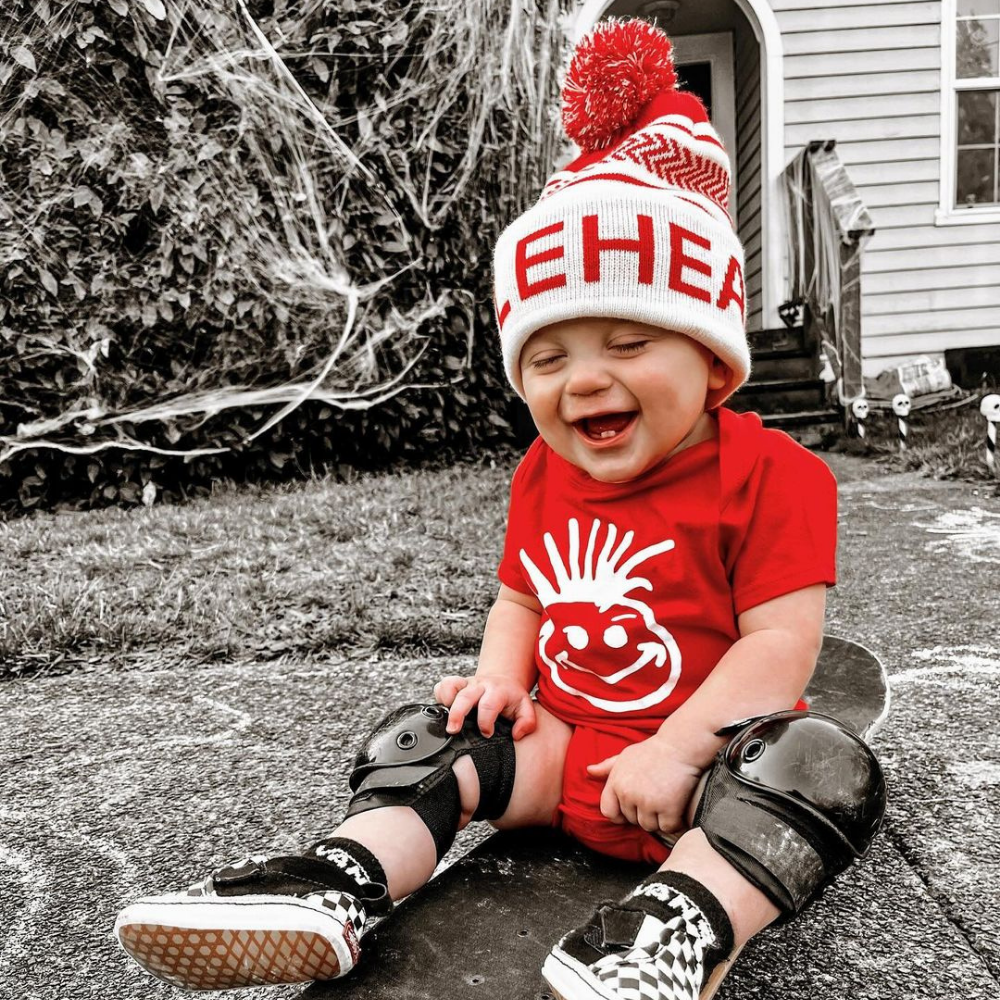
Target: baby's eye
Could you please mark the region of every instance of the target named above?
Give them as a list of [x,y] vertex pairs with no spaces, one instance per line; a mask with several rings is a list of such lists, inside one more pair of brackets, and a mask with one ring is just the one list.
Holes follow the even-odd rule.
[[563,357],[562,355],[555,355],[553,356],[547,357],[535,360],[530,363],[530,367],[537,369],[548,367]]
[[637,352],[647,345],[650,341],[637,341],[635,342],[629,342],[613,345],[612,349],[621,353],[625,354]]

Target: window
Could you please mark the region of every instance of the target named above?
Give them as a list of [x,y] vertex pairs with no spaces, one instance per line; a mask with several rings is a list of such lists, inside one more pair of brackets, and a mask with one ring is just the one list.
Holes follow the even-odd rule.
[[943,107],[943,161],[940,221],[960,221],[960,216],[966,215],[968,221],[993,221],[1000,213],[1000,0],[952,0],[945,4],[945,78],[951,77],[949,87],[943,87],[943,100],[950,103]]

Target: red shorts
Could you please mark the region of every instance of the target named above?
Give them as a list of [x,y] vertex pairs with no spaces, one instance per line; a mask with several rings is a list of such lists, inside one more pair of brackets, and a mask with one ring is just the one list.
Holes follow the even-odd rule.
[[[670,855],[670,847],[658,837],[633,824],[614,824],[602,815],[599,804],[606,779],[589,777],[586,768],[618,753],[627,746],[649,738],[649,734],[634,729],[612,734],[576,725],[571,736],[565,759],[561,800],[553,820],[553,826],[561,828],[576,840],[601,853],[626,860],[650,863],[659,866]],[[809,708],[801,699],[794,707],[798,710]]]
[[577,725],[572,733],[565,758],[562,795],[553,823],[581,843],[603,854],[631,861],[644,862],[658,866],[667,858],[671,849],[657,837],[634,825],[613,823],[602,815],[599,804],[606,779],[589,777],[586,767],[618,753],[627,746],[647,737],[641,733],[629,732],[612,735]]

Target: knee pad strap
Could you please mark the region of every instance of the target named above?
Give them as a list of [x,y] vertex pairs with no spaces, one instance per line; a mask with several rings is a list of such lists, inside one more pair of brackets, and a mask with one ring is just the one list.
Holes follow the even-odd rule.
[[705,787],[696,820],[712,847],[749,881],[763,892],[785,914],[799,912],[826,876],[826,868],[822,858],[810,841],[778,814],[771,812],[766,801],[742,794],[742,789],[725,771],[715,768]]
[[480,783],[480,802],[472,819],[497,818],[506,810],[514,784],[515,761],[511,723],[502,717],[496,720],[494,736],[483,737],[474,716],[467,717],[461,731],[455,735],[446,732],[448,709],[439,705],[407,705],[391,713],[382,720],[365,742],[356,759],[349,783],[353,793],[347,816],[390,805],[412,806],[433,835],[439,861],[453,841],[461,814],[459,787],[452,766],[460,756],[470,755]]

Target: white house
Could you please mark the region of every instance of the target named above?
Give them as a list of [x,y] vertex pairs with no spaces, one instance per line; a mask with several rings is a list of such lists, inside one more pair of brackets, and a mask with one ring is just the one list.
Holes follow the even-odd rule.
[[875,233],[865,245],[861,263],[861,352],[864,375],[874,375],[896,361],[917,355],[972,352],[991,360],[1000,376],[1000,0],[591,0],[582,5],[575,28],[579,37],[604,15],[654,17],[675,42],[676,61],[687,86],[708,100],[714,124],[726,140],[734,166],[735,219],[746,250],[750,331],[765,331],[782,326],[777,309],[788,297],[788,232],[783,203],[783,176],[787,166],[811,140],[836,140],[836,150],[873,222]]

